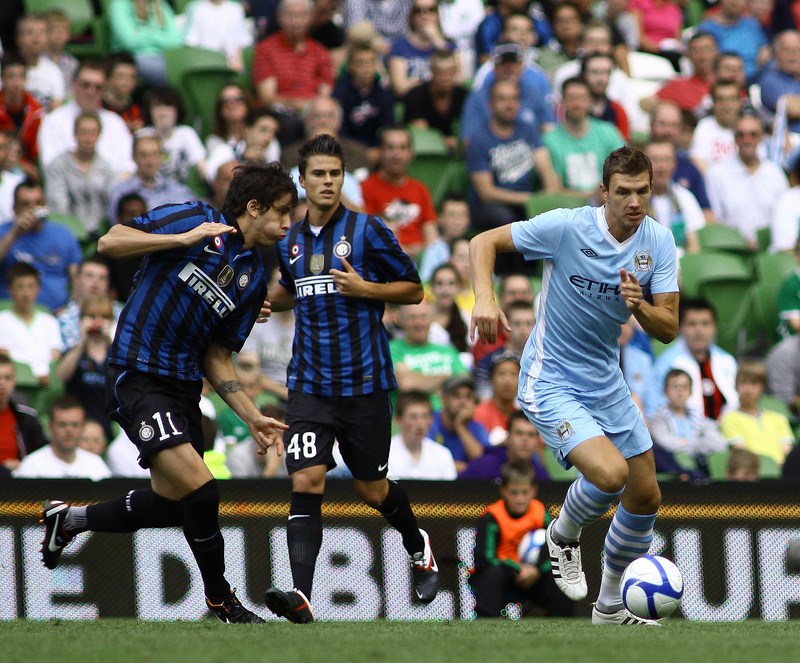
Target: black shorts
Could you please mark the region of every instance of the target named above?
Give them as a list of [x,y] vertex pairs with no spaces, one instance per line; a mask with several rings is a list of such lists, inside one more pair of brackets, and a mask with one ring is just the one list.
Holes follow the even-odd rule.
[[330,469],[336,466],[333,456],[334,440],[338,441],[341,455],[354,478],[365,481],[376,481],[386,477],[391,436],[391,406],[389,392],[379,391],[369,395],[351,396],[320,396],[291,391],[289,395],[286,419],[289,429],[284,432],[285,457],[287,469],[290,474],[307,467],[325,465]]
[[189,442],[202,458],[203,452],[203,436],[199,403],[203,382],[181,380],[112,366],[106,385],[106,406],[110,417],[118,422],[129,438],[139,449],[139,464],[146,469],[150,467],[149,458],[162,449]]

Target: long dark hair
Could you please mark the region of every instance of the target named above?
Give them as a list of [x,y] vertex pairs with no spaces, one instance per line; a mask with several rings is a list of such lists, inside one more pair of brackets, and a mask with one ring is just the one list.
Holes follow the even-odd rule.
[[[466,352],[468,348],[467,340],[468,330],[467,326],[455,301],[453,301],[450,306],[448,323],[445,329],[449,335],[451,344],[460,352]],[[431,278],[431,283],[433,283],[440,272],[445,271],[451,271],[455,276],[460,288],[461,286],[461,277],[454,265],[450,262],[439,265],[434,271]]]

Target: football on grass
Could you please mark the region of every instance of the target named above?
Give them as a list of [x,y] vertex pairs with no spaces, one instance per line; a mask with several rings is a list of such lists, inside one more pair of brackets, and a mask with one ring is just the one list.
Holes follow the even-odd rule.
[[635,616],[646,619],[659,619],[668,616],[679,606],[683,591],[683,581],[681,573],[675,564],[666,558],[658,556],[644,556],[631,563],[624,572],[621,579],[621,589],[624,606]]

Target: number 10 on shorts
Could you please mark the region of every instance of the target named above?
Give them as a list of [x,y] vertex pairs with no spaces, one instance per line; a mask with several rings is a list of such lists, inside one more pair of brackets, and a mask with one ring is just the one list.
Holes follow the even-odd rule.
[[316,434],[312,431],[308,431],[301,434],[296,432],[292,437],[286,451],[287,454],[292,454],[295,461],[299,460],[301,456],[307,459],[313,458],[317,455],[316,442]]

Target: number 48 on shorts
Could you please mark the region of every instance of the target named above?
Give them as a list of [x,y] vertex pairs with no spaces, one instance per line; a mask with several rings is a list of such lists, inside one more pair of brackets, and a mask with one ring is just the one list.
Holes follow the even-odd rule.
[[317,454],[316,437],[316,433],[312,431],[306,431],[302,433],[294,433],[291,438],[286,450],[286,455],[292,455],[294,460],[298,461],[302,458],[309,459],[314,458]]

